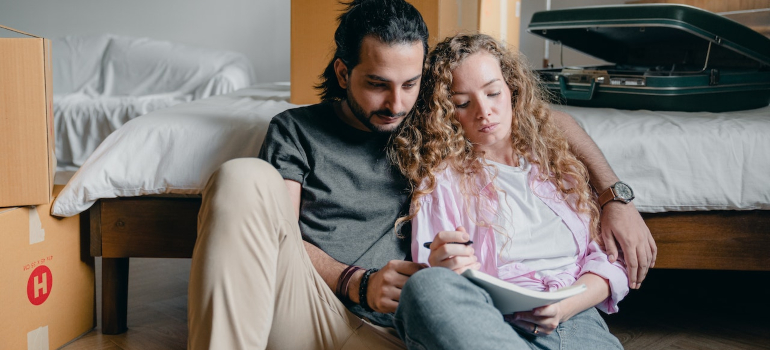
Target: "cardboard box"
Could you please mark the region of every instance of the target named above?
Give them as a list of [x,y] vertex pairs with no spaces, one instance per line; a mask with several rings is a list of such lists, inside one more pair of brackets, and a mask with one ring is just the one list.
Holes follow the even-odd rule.
[[[96,323],[95,304],[94,259],[88,255],[87,240],[81,237],[81,220],[79,216],[63,218],[49,216],[50,204],[33,207],[0,208],[0,301],[0,350],[27,350],[56,349],[94,328]],[[62,186],[57,186],[55,192],[61,191]]]
[[8,33],[5,29],[14,31],[31,37],[28,38],[0,38],[0,207],[47,204],[51,201],[53,182],[56,164],[54,140],[52,95],[51,44],[49,40],[37,37],[5,27],[0,26],[0,36]]

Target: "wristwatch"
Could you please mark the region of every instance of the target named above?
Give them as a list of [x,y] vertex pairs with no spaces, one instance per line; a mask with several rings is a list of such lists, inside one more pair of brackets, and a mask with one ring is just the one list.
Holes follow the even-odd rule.
[[626,204],[630,202],[635,198],[633,191],[629,185],[621,181],[619,181],[612,185],[599,196],[598,200],[601,207],[613,200],[622,202]]

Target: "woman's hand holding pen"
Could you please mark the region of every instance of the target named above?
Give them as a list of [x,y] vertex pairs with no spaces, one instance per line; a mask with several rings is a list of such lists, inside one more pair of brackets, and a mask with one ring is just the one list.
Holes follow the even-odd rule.
[[[431,251],[429,256],[428,261],[432,267],[444,267],[452,270],[459,274],[468,269],[478,270],[481,266],[475,254],[474,246],[463,244],[469,241],[470,237],[463,227],[459,226],[455,231],[442,231],[437,234],[430,246]],[[461,243],[459,244],[451,244],[453,243]]]

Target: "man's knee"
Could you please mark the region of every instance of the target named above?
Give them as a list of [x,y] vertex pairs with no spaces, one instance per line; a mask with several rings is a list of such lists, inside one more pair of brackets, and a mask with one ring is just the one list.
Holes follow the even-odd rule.
[[258,158],[236,158],[228,161],[222,164],[211,176],[206,186],[205,192],[210,192],[213,188],[220,189],[223,187],[230,187],[237,191],[242,191],[251,186],[272,186],[282,182],[282,177],[272,165]]
[[223,182],[231,183],[232,182],[255,182],[262,183],[272,181],[281,181],[282,177],[272,165],[258,158],[236,158],[228,161],[222,164],[216,172],[211,177],[216,178]]

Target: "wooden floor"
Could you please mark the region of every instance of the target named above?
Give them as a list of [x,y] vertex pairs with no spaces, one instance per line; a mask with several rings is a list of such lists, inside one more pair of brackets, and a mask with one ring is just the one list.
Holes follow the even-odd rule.
[[[648,277],[641,290],[631,292],[620,305],[621,313],[605,317],[611,330],[628,350],[637,349],[770,349],[770,302],[767,298],[770,294],[764,287],[770,279],[770,272],[731,272],[655,270]],[[167,349],[185,349],[187,336],[186,319],[187,287],[190,265],[190,259],[131,259],[130,266],[128,332],[112,336],[101,334],[98,328],[64,347],[65,350],[130,349],[142,350]],[[101,260],[97,259],[97,290],[99,290]]]
[[[187,291],[191,259],[144,259],[131,258],[130,263],[128,313],[128,332],[118,335],[103,335],[98,328],[62,348],[68,350],[149,350],[186,349],[187,333]],[[97,300],[97,325],[101,325],[101,258],[96,258]]]

